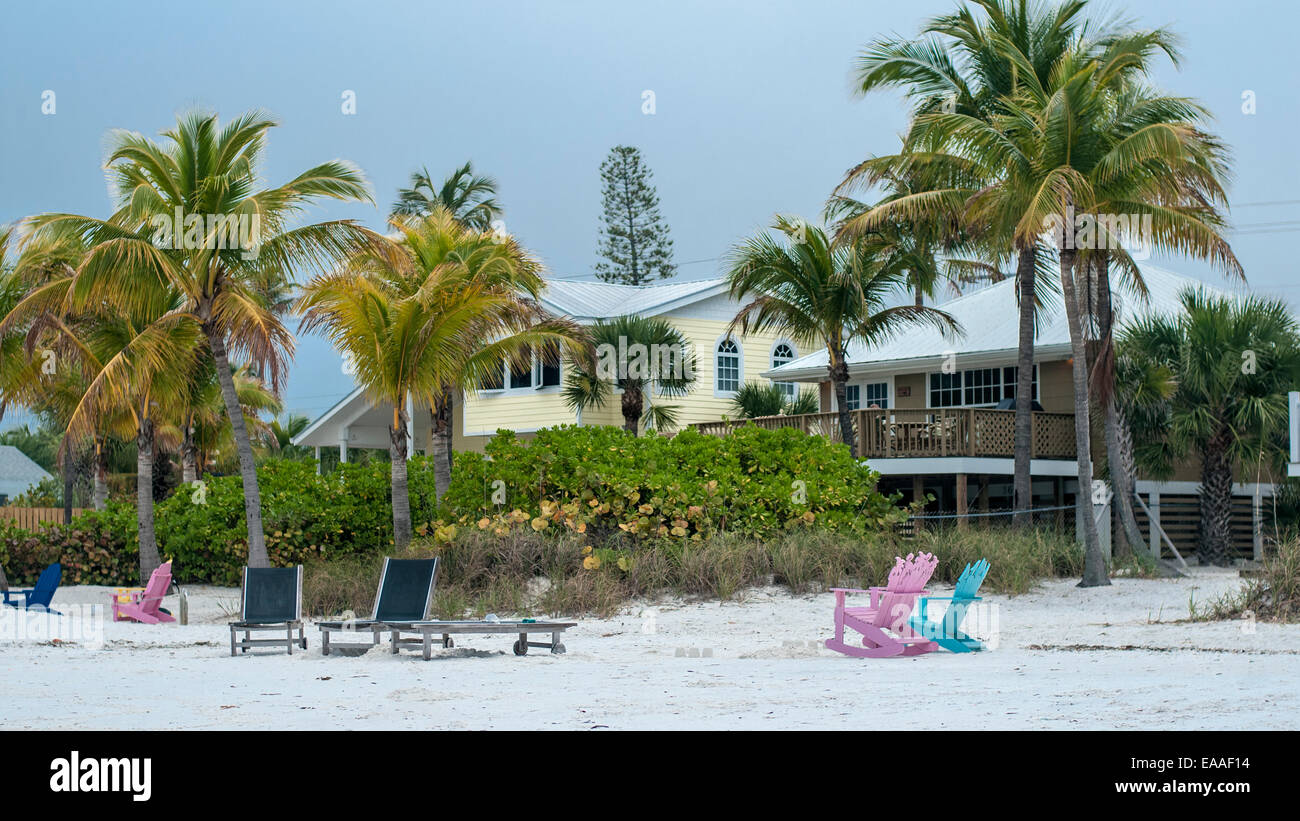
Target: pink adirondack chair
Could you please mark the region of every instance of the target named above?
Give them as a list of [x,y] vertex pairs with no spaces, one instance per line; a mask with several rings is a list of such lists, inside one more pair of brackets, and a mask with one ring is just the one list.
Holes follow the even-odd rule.
[[[832,588],[836,596],[835,617],[835,636],[824,643],[829,648],[854,657],[882,658],[901,655],[912,656],[936,650],[938,646],[907,625],[917,598],[928,594],[924,587],[937,567],[937,560],[932,554],[922,553],[898,559],[890,573],[887,587],[873,587],[868,590],[841,588]],[[847,593],[866,593],[871,597],[869,606],[847,607],[845,602]],[[862,635],[861,647],[849,645],[845,639],[845,628],[851,628]]]
[[149,624],[156,624],[162,622],[174,622],[176,618],[160,610],[161,603],[171,582],[171,562],[168,561],[154,570],[145,589],[131,593],[130,603],[118,602],[115,594],[113,604],[113,621],[133,620]]

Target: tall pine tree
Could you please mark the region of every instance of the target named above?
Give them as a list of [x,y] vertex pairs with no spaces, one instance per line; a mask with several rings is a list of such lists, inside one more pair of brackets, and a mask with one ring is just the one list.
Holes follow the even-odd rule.
[[639,149],[628,146],[615,146],[601,166],[603,213],[598,250],[603,259],[594,266],[597,277],[603,281],[639,285],[675,275],[675,267],[672,261],[672,241],[669,237],[669,229],[659,213],[659,197],[651,181],[652,173],[641,157]]

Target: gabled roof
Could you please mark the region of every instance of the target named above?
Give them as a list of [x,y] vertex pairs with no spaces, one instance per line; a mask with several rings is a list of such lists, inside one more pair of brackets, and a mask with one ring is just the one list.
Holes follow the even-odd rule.
[[13,497],[23,493],[31,486],[53,477],[15,446],[0,446],[0,493]]
[[549,280],[541,301],[546,308],[557,314],[569,316],[579,321],[605,319],[625,314],[652,316],[666,313],[678,307],[700,301],[727,292],[726,279],[714,278],[682,282],[664,282],[639,286],[634,286],[594,281]]
[[[965,332],[949,339],[931,327],[910,328],[895,338],[871,348],[858,341],[851,343],[846,354],[851,375],[905,372],[910,369],[927,370],[937,367],[951,351],[972,366],[1013,358],[1018,347],[1017,300],[1013,280],[1009,279],[936,306],[954,317]],[[1119,287],[1114,294],[1115,311],[1121,326],[1138,316],[1176,314],[1181,308],[1179,293],[1188,286],[1198,286],[1214,294],[1228,295],[1222,290],[1195,279],[1152,266],[1140,267],[1149,293],[1147,302]],[[1070,357],[1069,332],[1059,294],[1040,311],[1035,343],[1035,361],[1048,361]],[[824,348],[764,373],[764,377],[780,381],[825,381],[829,356]]]

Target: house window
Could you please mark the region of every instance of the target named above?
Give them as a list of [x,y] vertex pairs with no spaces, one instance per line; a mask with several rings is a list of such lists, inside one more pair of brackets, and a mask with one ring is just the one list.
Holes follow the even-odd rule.
[[529,348],[524,349],[517,358],[506,358],[497,369],[482,376],[479,383],[479,390],[483,392],[509,390],[537,390],[550,387],[558,387],[561,383],[561,367],[558,347],[552,345],[540,351]]
[[[796,356],[793,346],[788,343],[780,342],[772,349],[771,364],[772,368],[776,368],[794,360]],[[788,399],[795,399],[799,387],[793,382],[780,382],[774,381],[773,384],[779,388]]]
[[935,373],[930,375],[930,407],[953,407],[960,406],[962,402],[962,375],[959,371],[951,374],[945,373]]
[[534,364],[531,349],[527,349],[520,356],[509,361],[509,384],[511,389],[529,388],[533,385],[534,377]]
[[487,372],[483,375],[480,381],[479,389],[482,391],[498,391],[504,389],[504,369],[503,366]]
[[733,393],[739,390],[740,384],[740,351],[734,340],[727,338],[719,343],[716,350],[716,390],[720,393]]
[[880,383],[872,383],[864,385],[865,396],[862,406],[869,409],[873,407],[886,410],[889,406],[889,386],[887,382]]
[[[930,407],[985,407],[994,406],[1004,399],[1015,397],[1018,368],[1012,367],[973,369],[952,373],[931,373],[929,378],[930,388]],[[1035,365],[1032,384],[1032,398],[1038,400],[1038,371]]]
[[880,409],[888,408],[889,385],[886,381],[880,383],[854,384],[846,385],[846,408],[850,410],[869,409],[873,408]]
[[537,387],[542,388],[560,385],[560,358],[558,345],[550,344],[542,348],[537,359]]

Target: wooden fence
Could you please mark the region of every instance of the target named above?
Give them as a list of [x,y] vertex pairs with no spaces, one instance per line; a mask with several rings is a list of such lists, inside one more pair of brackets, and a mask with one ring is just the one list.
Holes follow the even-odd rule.
[[[42,522],[63,523],[64,509],[60,507],[25,507],[3,506],[0,510],[0,523],[15,523],[20,527],[27,530],[35,530]],[[74,517],[87,509],[75,507],[72,510]]]
[[[851,411],[859,458],[932,457],[960,456],[1013,458],[1014,454],[1014,411],[979,408],[953,408],[949,409],[872,409]],[[1074,459],[1076,453],[1073,414],[1032,412],[1031,457],[1037,459]],[[697,423],[693,426],[706,435],[726,435],[738,426],[750,424],[767,429],[793,427],[812,435],[820,435],[839,442],[840,414],[832,413],[761,417],[745,420]]]

